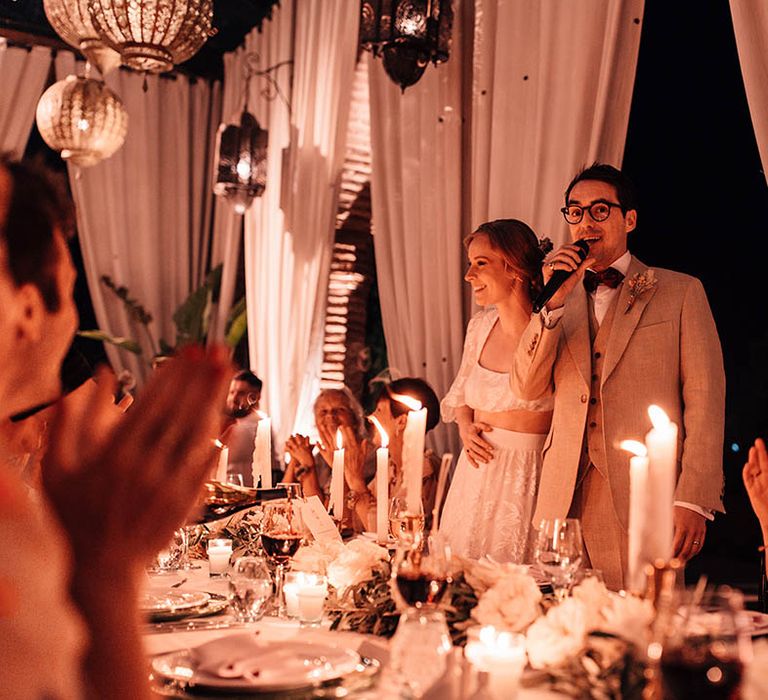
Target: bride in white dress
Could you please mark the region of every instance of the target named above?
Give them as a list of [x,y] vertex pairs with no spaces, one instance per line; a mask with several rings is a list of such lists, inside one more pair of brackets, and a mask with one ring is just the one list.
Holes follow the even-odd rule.
[[477,559],[488,554],[498,561],[521,563],[527,559],[544,442],[551,423],[553,400],[551,392],[534,401],[520,400],[510,389],[509,373],[520,337],[530,320],[532,299],[542,286],[541,268],[544,252],[532,230],[520,221],[508,219],[484,223],[464,241],[470,262],[465,278],[472,286],[476,303],[485,308],[472,318],[468,326],[460,371],[440,406],[443,420],[457,422],[463,447],[444,507],[439,531],[456,555]]

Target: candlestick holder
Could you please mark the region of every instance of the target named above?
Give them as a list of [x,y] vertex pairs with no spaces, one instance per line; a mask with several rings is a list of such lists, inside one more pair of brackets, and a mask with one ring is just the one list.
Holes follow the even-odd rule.
[[645,685],[642,696],[644,700],[663,700],[663,691],[660,666],[664,640],[674,611],[675,591],[678,579],[683,570],[683,562],[675,558],[668,560],[658,559],[645,565],[646,585],[644,598],[652,602],[656,612],[651,631],[651,639],[646,652]]

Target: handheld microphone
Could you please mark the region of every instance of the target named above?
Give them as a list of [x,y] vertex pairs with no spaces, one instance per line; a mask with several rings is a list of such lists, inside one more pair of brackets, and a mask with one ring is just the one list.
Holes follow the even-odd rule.
[[[542,290],[533,301],[532,309],[534,313],[539,313],[545,305],[559,289],[562,285],[571,275],[574,272],[570,270],[556,270]],[[580,239],[574,242],[578,248],[577,253],[581,261],[586,259],[589,249],[589,244],[585,239]]]

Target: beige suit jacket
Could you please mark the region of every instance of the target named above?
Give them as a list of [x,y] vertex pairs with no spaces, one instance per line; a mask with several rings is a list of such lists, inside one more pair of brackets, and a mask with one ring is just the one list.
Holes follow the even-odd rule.
[[[677,500],[722,512],[724,411],[725,383],[722,353],[716,327],[701,283],[690,275],[654,268],[657,285],[639,295],[625,314],[631,291],[626,281],[622,285],[606,349],[601,384],[601,418],[603,422],[607,473],[617,520],[626,531],[629,507],[629,469],[627,453],[617,447],[622,439],[643,439],[651,426],[646,410],[651,403],[661,406],[679,427]],[[550,329],[545,328],[541,314],[533,316],[517,349],[511,380],[513,390],[522,398],[533,399],[554,383],[555,405],[552,426],[544,446],[542,474],[534,523],[543,518],[566,518],[575,489],[589,401],[592,368],[587,295],[582,285],[577,286],[566,301],[562,318]],[[649,268],[633,257],[627,275],[627,280]]]

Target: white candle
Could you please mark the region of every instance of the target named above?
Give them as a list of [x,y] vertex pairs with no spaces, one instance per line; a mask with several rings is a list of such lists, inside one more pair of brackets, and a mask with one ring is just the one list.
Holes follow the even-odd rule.
[[621,449],[631,452],[634,456],[630,458],[629,470],[630,474],[630,494],[628,548],[628,589],[633,592],[642,592],[644,585],[643,569],[647,560],[643,551],[643,544],[645,540],[647,501],[647,488],[649,461],[647,454],[647,449],[643,443],[632,440],[623,440],[620,445]]
[[259,414],[263,416],[258,421],[252,460],[252,475],[254,488],[258,486],[260,477],[261,483],[261,488],[272,489],[272,465],[271,442],[271,420],[267,415]]
[[496,631],[492,626],[482,627],[475,640],[468,642],[465,648],[465,657],[480,671],[486,671],[489,675],[489,689],[494,698],[510,700],[516,697],[520,679],[525,663],[526,656],[525,647],[525,640],[522,635]]
[[324,605],[327,594],[327,582],[325,576],[314,574],[300,574],[298,578],[297,585],[298,616],[301,622],[316,623],[321,621],[324,609]]
[[213,539],[208,541],[208,545],[207,549],[209,564],[209,575],[221,575],[227,571],[232,553],[232,540],[228,539]]
[[215,445],[220,448],[215,478],[215,480],[225,484],[227,480],[228,457],[229,451],[228,447],[223,444],[219,440],[215,440]]
[[284,583],[283,589],[286,607],[286,612],[289,617],[295,618],[299,616],[298,597],[297,598],[298,590],[298,583],[294,581]]
[[422,511],[421,499],[425,435],[426,429],[427,411],[418,400],[406,395],[392,395],[392,398],[404,404],[410,408],[403,436],[402,459],[403,478],[406,491],[406,503],[409,514],[418,514]]
[[667,415],[659,406],[651,405],[648,410],[653,427],[647,434],[645,442],[648,452],[649,463],[646,516],[653,527],[648,527],[646,541],[647,553],[650,560],[661,559],[667,561],[672,557],[674,529],[673,516],[674,510],[674,494],[677,478],[677,441],[678,429],[676,424],[670,421]]
[[341,521],[343,517],[344,469],[344,457],[345,451],[343,447],[342,435],[340,429],[336,433],[336,438],[337,448],[334,452],[333,456],[330,497],[329,510],[333,509],[334,519],[337,521]]
[[388,515],[389,505],[389,452],[388,448],[389,436],[379,421],[375,416],[370,416],[370,420],[374,423],[380,435],[381,447],[376,450],[376,528],[377,540],[380,545],[388,543],[389,527]]

